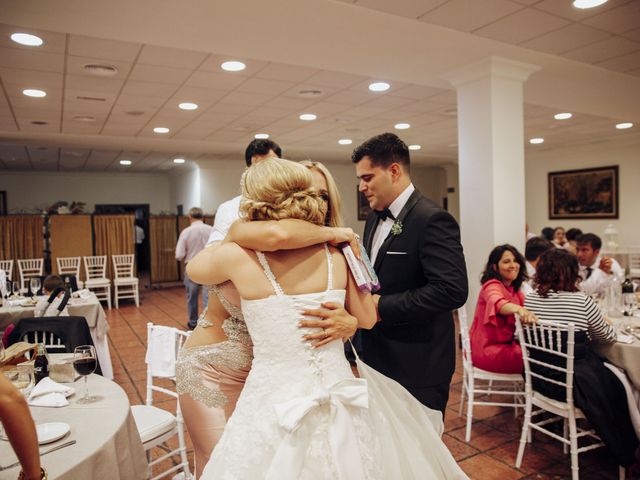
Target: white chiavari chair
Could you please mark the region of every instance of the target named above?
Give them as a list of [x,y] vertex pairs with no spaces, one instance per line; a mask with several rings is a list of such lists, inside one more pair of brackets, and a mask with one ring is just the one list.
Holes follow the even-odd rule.
[[99,300],[106,300],[109,309],[111,309],[111,281],[106,276],[106,256],[85,256],[83,257],[86,279],[84,283],[86,288],[94,292]]
[[33,259],[19,259],[18,264],[20,280],[20,287],[21,291],[27,291],[27,282],[33,277],[40,277],[43,275],[44,267],[44,258],[35,258]]
[[126,254],[124,255],[112,255],[114,277],[113,281],[114,287],[114,293],[115,307],[119,309],[119,300],[131,298],[134,299],[136,306],[139,306],[139,282],[138,278],[134,276],[134,266],[135,256],[132,254]]
[[56,260],[58,272],[59,275],[75,275],[77,285],[79,289],[83,289],[83,284],[80,280],[80,272],[81,256],[75,257],[57,257]]

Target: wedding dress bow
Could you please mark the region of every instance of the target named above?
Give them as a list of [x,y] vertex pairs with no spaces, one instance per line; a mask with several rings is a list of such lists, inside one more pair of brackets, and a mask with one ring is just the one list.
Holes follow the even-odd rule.
[[297,398],[274,405],[279,425],[287,431],[287,435],[276,452],[266,477],[267,480],[284,479],[298,480],[313,432],[306,429],[303,420],[307,414],[325,404],[330,404],[330,413],[328,434],[330,446],[335,461],[339,480],[359,480],[365,478],[351,415],[346,407],[368,408],[368,396],[366,379],[344,379],[327,388],[321,388],[315,394]]

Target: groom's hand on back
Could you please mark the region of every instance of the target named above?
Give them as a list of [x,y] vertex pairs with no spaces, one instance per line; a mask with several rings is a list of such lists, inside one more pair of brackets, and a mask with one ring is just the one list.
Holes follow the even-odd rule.
[[357,319],[346,311],[341,304],[333,302],[326,302],[321,305],[321,308],[302,311],[303,315],[308,316],[319,317],[319,320],[303,320],[299,322],[299,328],[320,328],[323,330],[312,333],[303,336],[304,340],[313,342],[314,349],[338,339],[346,339],[352,336],[357,329]]

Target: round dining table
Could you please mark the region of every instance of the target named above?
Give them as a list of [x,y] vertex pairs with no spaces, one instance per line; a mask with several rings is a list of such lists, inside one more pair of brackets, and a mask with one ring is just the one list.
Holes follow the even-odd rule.
[[[49,480],[125,480],[144,479],[148,477],[146,456],[132,415],[128,398],[124,391],[116,383],[93,373],[88,379],[90,394],[96,397],[96,401],[89,404],[77,404],[78,399],[84,394],[84,380],[80,379],[73,383],[63,384],[75,388],[75,393],[69,399],[70,405],[56,408],[30,406],[32,416],[36,424],[51,422],[63,422],[69,424],[70,432],[64,437],[51,443],[39,446],[41,453],[52,447],[74,440],[75,444],[65,447],[41,457],[41,463],[47,470]],[[1,469],[15,462],[17,458],[8,441],[0,440],[0,480],[16,480],[21,466],[6,469]]]
[[594,344],[593,347],[597,354],[610,363],[624,370],[632,385],[640,392],[640,311],[633,316],[619,317],[607,317],[618,331],[624,325],[632,326],[632,332],[622,338],[630,339],[630,343],[626,343],[619,341],[609,344]]

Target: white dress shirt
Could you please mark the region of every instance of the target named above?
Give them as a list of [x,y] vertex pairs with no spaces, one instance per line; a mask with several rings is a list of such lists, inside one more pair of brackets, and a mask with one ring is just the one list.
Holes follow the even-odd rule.
[[181,232],[177,243],[175,256],[177,260],[187,262],[205,247],[212,229],[211,225],[204,224],[200,219],[192,222],[190,226],[186,228]]
[[[395,221],[390,218],[386,218],[384,221],[378,220],[375,232],[373,237],[371,251],[371,261],[374,266],[378,252],[388,235]],[[390,204],[388,208],[392,215],[397,219],[402,209],[415,189],[414,185],[411,183],[404,191],[399,194],[394,201]]]
[[599,255],[591,266],[591,275],[588,275],[587,266],[579,265],[579,274],[583,280],[580,284],[580,289],[587,294],[604,293],[615,277],[621,284],[624,280],[624,271],[620,265],[615,259],[611,259],[612,263],[611,274],[605,272],[599,268],[601,258]]
[[232,224],[239,219],[239,211],[241,196],[237,196],[232,199],[221,204],[218,208],[215,217],[213,228],[207,242],[207,245],[224,240]]

